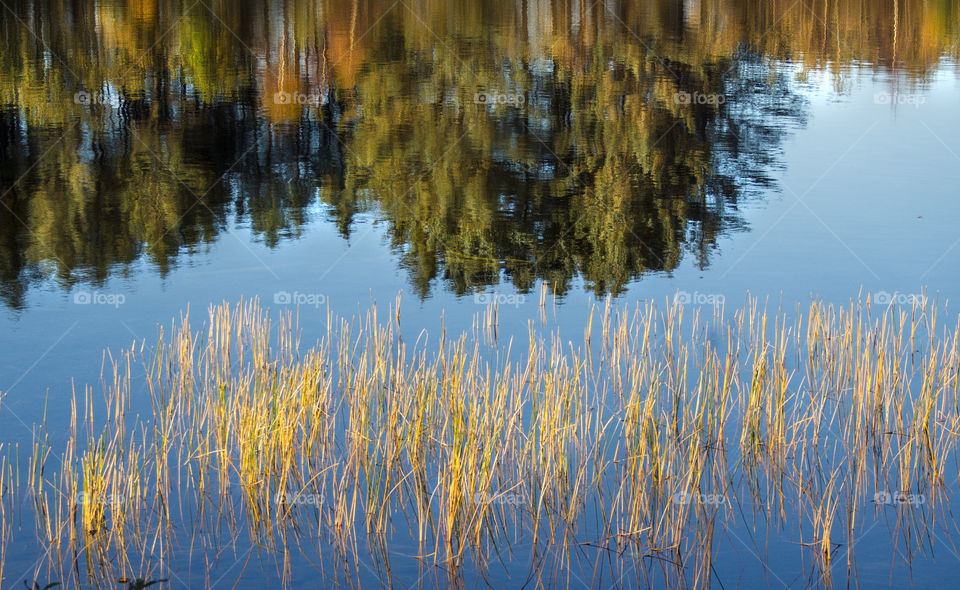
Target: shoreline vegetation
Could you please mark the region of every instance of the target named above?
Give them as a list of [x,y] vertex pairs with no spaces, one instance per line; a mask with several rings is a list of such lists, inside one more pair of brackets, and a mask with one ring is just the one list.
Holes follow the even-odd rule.
[[[871,304],[868,296],[841,306],[814,301],[805,309],[782,313],[750,298],[739,308],[658,303],[593,305],[579,339],[530,323],[528,340],[505,342],[498,334],[498,310],[494,304],[477,315],[473,329],[461,334],[403,333],[399,300],[386,311],[372,307],[356,322],[325,314],[325,334],[313,346],[301,346],[297,314],[272,315],[255,300],[212,307],[202,328],[183,317],[154,342],[105,357],[102,401],[91,387],[76,390],[68,433],[55,436],[38,425],[26,471],[18,467],[22,450],[5,446],[0,507],[2,556],[12,544],[37,544],[40,559],[29,575],[71,587],[109,587],[169,579],[171,584],[222,559],[228,579],[256,566],[275,573],[285,586],[300,586],[306,561],[319,571],[309,584],[357,586],[364,577],[385,585],[413,575],[401,585],[459,587],[503,579],[530,587],[619,586],[705,587],[729,582],[716,554],[743,537],[765,580],[786,575],[763,568],[772,535],[790,539],[791,562],[805,564],[788,582],[814,587],[858,583],[857,552],[879,534],[889,546],[886,580],[904,558],[930,559],[935,537],[956,533],[949,501],[958,485],[960,326],[941,304],[923,301],[904,306]],[[541,296],[541,320],[551,310]]]

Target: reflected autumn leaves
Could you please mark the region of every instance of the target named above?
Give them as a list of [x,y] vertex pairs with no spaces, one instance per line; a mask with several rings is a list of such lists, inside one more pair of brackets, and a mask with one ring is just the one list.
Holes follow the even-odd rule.
[[[428,0],[407,5],[375,1],[192,3],[159,0],[108,2],[95,12],[83,3],[21,0],[0,21],[0,195],[0,294],[9,306],[21,307],[29,285],[53,279],[66,287],[78,282],[97,284],[144,258],[164,274],[184,255],[204,247],[240,221],[271,247],[301,234],[309,223],[329,219],[346,238],[355,229],[357,213],[373,211],[387,221],[389,239],[416,290],[424,296],[437,286],[463,294],[506,280],[523,292],[543,278],[562,294],[578,276],[595,293],[617,293],[646,272],[671,272],[686,255],[704,267],[720,236],[746,227],[737,204],[772,185],[782,139],[806,117],[796,78],[830,60],[845,64],[861,58],[910,70],[910,79],[923,80],[945,53],[956,52],[957,2],[935,2],[900,12],[897,32],[884,29],[890,6],[855,11],[833,6],[823,15],[775,1],[759,12],[754,2],[658,1],[623,4],[539,1],[451,3]],[[877,30],[870,46],[858,34],[864,26]],[[827,16],[840,24],[825,30],[819,22]]]

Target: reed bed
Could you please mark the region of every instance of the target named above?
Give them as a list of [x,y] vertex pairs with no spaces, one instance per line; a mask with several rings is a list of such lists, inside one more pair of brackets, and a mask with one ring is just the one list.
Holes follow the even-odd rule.
[[[526,341],[502,341],[495,306],[477,315],[473,329],[463,334],[402,334],[399,301],[384,315],[375,307],[353,322],[326,313],[319,342],[302,348],[298,316],[272,317],[255,301],[215,306],[201,329],[184,317],[153,342],[105,358],[102,400],[88,387],[75,394],[69,432],[58,437],[39,427],[24,475],[11,457],[1,465],[0,554],[29,531],[42,556],[32,573],[35,579],[56,579],[66,586],[108,586],[178,577],[178,569],[208,567],[208,554],[230,562],[272,568],[286,585],[295,586],[305,562],[315,567],[324,585],[356,585],[365,577],[392,584],[399,546],[406,567],[415,561],[421,586],[461,586],[504,576],[532,586],[635,586],[704,587],[723,582],[715,553],[722,542],[760,548],[772,534],[791,535],[798,560],[812,569],[801,585],[830,586],[837,574],[856,579],[856,544],[883,516],[891,546],[911,555],[931,550],[932,535],[952,532],[949,498],[958,487],[960,325],[935,304],[875,307],[862,299],[840,307],[813,301],[808,309],[771,312],[751,298],[737,310],[674,304],[597,305],[588,310],[584,333],[574,341],[543,324],[547,309],[541,296],[541,321],[531,320]],[[28,499],[27,517],[11,517],[20,497]]]

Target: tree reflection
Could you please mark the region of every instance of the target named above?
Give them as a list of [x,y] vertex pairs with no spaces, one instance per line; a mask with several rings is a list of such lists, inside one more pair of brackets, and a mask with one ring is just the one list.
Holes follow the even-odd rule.
[[[91,7],[63,0],[17,0],[0,20],[0,232],[0,297],[20,308],[30,284],[53,278],[66,288],[80,280],[97,284],[144,258],[165,274],[181,255],[204,247],[240,219],[269,247],[298,236],[321,208],[347,237],[359,212],[374,210],[386,220],[391,242],[421,296],[438,284],[462,294],[506,280],[522,291],[543,278],[561,293],[579,276],[596,293],[616,293],[647,272],[671,272],[685,255],[706,267],[720,235],[746,228],[737,206],[754,191],[771,187],[784,135],[805,121],[794,73],[816,68],[844,68],[861,61],[902,70],[920,84],[945,55],[957,55],[958,2],[945,0],[908,7],[887,3],[830,4],[812,9],[777,0],[610,3],[539,1],[455,3],[428,0],[400,6],[377,0],[299,1],[195,4],[169,0],[118,0]],[[523,98],[501,104],[476,104],[478,91]],[[778,60],[794,60],[794,72],[778,66]]]

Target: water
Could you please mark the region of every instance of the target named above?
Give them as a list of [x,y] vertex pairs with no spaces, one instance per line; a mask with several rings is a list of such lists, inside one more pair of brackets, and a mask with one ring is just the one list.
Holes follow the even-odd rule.
[[[252,296],[280,311],[299,301],[305,341],[320,335],[325,309],[350,317],[402,294],[405,330],[465,330],[488,301],[498,299],[506,335],[524,335],[543,283],[562,299],[557,325],[567,334],[582,334],[586,304],[612,295],[617,306],[651,299],[739,305],[748,292],[789,309],[814,297],[841,303],[867,291],[905,300],[921,292],[947,302],[960,296],[958,221],[960,2],[939,0],[916,6],[891,2],[817,4],[731,0],[608,2],[289,1],[207,2],[108,0],[96,3],[17,0],[4,4],[0,17],[0,377],[2,441],[28,448],[34,423],[66,424],[74,384],[98,383],[103,353],[154,336],[188,308],[198,324],[210,304]],[[725,579],[744,574],[734,558]]]

